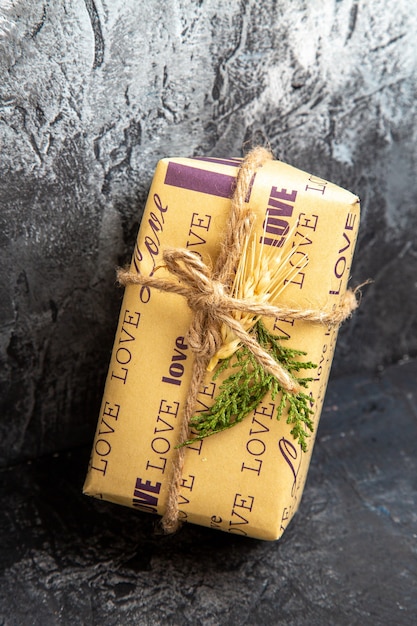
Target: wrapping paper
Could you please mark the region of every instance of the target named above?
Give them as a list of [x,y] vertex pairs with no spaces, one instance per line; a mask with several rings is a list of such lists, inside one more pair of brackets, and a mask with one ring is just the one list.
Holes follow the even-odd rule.
[[[189,383],[193,356],[185,338],[193,315],[180,295],[158,292],[145,286],[128,285],[125,292],[87,477],[84,487],[85,494],[151,513],[163,514],[170,477],[171,460],[177,440],[178,426]],[[254,412],[233,428],[192,444],[187,449],[179,499],[180,519],[232,533],[268,540],[279,539],[298,507],[306,478],[336,342],[337,329],[328,325],[285,319],[265,319],[266,326],[276,334],[288,338],[284,345],[307,351],[307,359],[317,364],[317,368],[306,373],[314,378],[307,389],[314,399],[314,432],[308,440],[308,450],[304,453],[292,436],[284,415],[277,421],[276,411],[279,400],[266,396]],[[300,268],[285,287],[279,304],[330,311],[337,306],[346,289],[359,222],[359,200],[355,195],[323,180],[278,161],[269,161],[256,172],[246,199],[256,217],[256,233],[266,246],[298,246],[291,263]],[[240,159],[178,158],[160,160],[155,173],[132,260],[132,268],[142,273],[164,276],[165,269],[158,269],[164,247],[187,248],[199,254],[207,262],[216,258],[230,209],[230,199],[240,163]],[[214,380],[208,372],[198,397],[196,412],[203,411],[212,405],[222,379]]]

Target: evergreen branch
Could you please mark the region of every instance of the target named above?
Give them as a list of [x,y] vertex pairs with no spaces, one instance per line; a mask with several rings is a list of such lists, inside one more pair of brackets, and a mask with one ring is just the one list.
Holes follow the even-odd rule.
[[[297,440],[303,451],[307,449],[306,439],[309,435],[306,430],[313,431],[313,422],[311,418],[314,411],[310,408],[314,400],[302,391],[292,394],[284,390],[274,376],[265,371],[247,347],[241,346],[234,355],[222,361],[213,377],[213,381],[229,367],[234,370],[220,385],[219,393],[212,407],[192,418],[190,425],[196,432],[195,437],[186,441],[183,445],[187,445],[232,427],[242,421],[249,413],[255,409],[269,390],[274,401],[279,393],[281,397],[277,409],[277,419],[280,419],[285,409],[288,408],[287,423],[292,425],[291,435]],[[281,342],[287,338],[271,334],[259,319],[252,331],[260,345],[269,352],[274,359],[285,367],[302,387],[307,388],[312,378],[295,376],[301,370],[316,368],[317,366],[311,362],[300,361],[299,357],[306,356],[305,352],[283,346]]]

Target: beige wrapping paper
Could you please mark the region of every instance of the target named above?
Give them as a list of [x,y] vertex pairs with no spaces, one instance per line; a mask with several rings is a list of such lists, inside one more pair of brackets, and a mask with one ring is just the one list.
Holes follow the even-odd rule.
[[[177,440],[177,426],[187,393],[193,356],[185,341],[192,314],[182,297],[131,284],[126,288],[84,492],[89,495],[141,510],[163,514],[170,477],[170,463]],[[287,345],[307,352],[307,358],[318,366],[304,375],[314,377],[308,389],[314,399],[314,433],[308,440],[308,449],[305,454],[291,435],[284,414],[280,421],[276,420],[277,397],[274,403],[269,396],[242,422],[230,429],[193,444],[187,450],[179,501],[180,519],[236,534],[271,540],[279,538],[298,507],[305,482],[336,341],[337,329],[316,323],[271,318],[264,322],[275,334],[288,337]],[[337,306],[346,288],[359,222],[359,199],[351,193],[281,162],[269,161],[258,170],[247,198],[251,208],[257,214],[256,228],[265,245],[298,246],[291,263],[302,268],[286,286],[279,304],[330,311]],[[179,158],[160,160],[154,177],[133,256],[132,267],[144,274],[152,273],[159,265],[164,247],[187,248],[201,255],[205,262],[216,257],[227,220],[233,186],[240,159]],[[214,381],[209,373],[199,394],[197,412],[212,405],[222,379]],[[157,270],[157,276],[165,276],[165,270]]]

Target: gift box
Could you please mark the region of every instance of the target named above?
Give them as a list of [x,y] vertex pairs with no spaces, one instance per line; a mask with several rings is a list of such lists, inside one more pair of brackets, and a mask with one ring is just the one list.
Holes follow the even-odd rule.
[[[245,248],[246,264],[253,268],[261,254],[279,265],[278,298],[282,310],[313,311],[324,314],[313,321],[284,314],[262,318],[263,327],[284,346],[297,351],[295,360],[316,365],[298,374],[310,379],[303,390],[308,398],[310,429],[305,425],[297,438],[293,423],[287,423],[289,404],[282,405],[282,394],[268,391],[244,419],[232,427],[200,439],[196,428],[190,430],[177,498],[180,520],[215,528],[226,532],[268,540],[279,539],[298,507],[307,473],[327,383],[339,325],[329,322],[326,315],[338,310],[345,295],[359,223],[359,200],[355,195],[335,185],[279,161],[268,160],[257,168],[247,187],[244,201],[252,214],[251,248]],[[126,287],[84,491],[88,495],[159,515],[165,511],[184,406],[190,386],[194,356],[187,334],[194,316],[183,295],[160,290],[145,284],[130,284]],[[208,267],[215,265],[230,218],[231,200],[241,159],[197,158],[164,158],[157,165],[133,255],[131,271],[144,276],[157,276],[172,280],[162,257],[167,248],[190,251]],[[206,415],[222,391],[222,385],[237,368],[235,353],[221,372],[224,359],[215,356],[198,390],[194,411],[196,418]],[[266,290],[271,281],[268,263],[260,269],[265,274]]]

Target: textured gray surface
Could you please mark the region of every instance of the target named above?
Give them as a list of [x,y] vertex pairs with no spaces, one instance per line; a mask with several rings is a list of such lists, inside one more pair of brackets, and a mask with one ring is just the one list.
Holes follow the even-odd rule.
[[379,378],[356,375],[331,382],[307,484],[300,508],[280,542],[260,542],[190,525],[173,537],[153,536],[153,517],[79,495],[89,450],[63,454],[0,471],[0,533],[0,623],[4,626],[99,626],[188,626],[279,626],[415,626],[417,613],[417,460],[414,449],[417,438],[416,387],[417,360],[390,368]]
[[[403,355],[417,355],[416,169],[417,9],[409,0],[257,0],[229,3],[219,0],[53,0],[0,0],[0,353],[0,466],[0,524],[0,625],[5,626],[201,624],[205,625],[415,625],[417,612],[416,361],[407,362]],[[129,258],[156,161],[165,155],[239,155],[244,141],[249,145],[267,140],[280,158],[360,194],[363,218],[352,282],[374,277],[358,315],[342,329],[333,372],[346,376],[331,383],[301,509],[278,544],[238,539],[191,525],[172,538],[153,536],[153,518],[80,496],[122,292],[114,286],[114,267]],[[84,443],[85,448],[26,463],[22,461]],[[384,371],[384,365],[402,359],[404,363]],[[379,380],[366,373],[377,369],[382,372]]]
[[1,103],[0,116],[1,165],[0,178],[0,434],[2,464],[91,441],[121,295],[114,285],[114,267],[129,257],[155,164],[162,155],[237,155],[243,143],[269,140],[276,156],[348,188],[361,195],[364,217],[353,274],[355,283],[372,276],[361,311],[343,330],[336,356],[334,374],[373,369],[416,352],[417,252],[414,235],[417,225],[416,198],[416,60],[417,8],[407,0],[288,2],[268,0],[228,3],[218,0],[168,2],[157,0],[23,2],[15,0],[9,10],[9,30],[0,40]]

